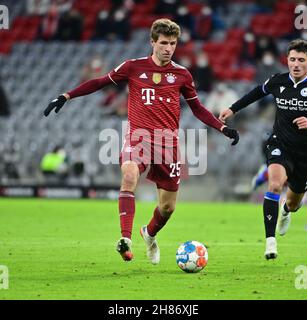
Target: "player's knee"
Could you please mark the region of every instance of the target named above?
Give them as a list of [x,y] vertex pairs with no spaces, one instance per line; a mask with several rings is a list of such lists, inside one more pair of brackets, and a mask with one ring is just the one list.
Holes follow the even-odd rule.
[[294,212],[298,210],[299,209],[300,203],[298,203],[294,201],[288,199],[286,203],[287,204],[287,208],[288,208],[290,212]]
[[270,181],[269,184],[269,188],[268,188],[269,190],[268,191],[273,193],[280,194],[282,190],[283,186],[283,185],[284,184],[279,181]]
[[128,190],[129,189],[134,189],[136,187],[137,181],[137,174],[136,174],[133,172],[127,172],[123,174],[122,181],[122,187],[123,187]]

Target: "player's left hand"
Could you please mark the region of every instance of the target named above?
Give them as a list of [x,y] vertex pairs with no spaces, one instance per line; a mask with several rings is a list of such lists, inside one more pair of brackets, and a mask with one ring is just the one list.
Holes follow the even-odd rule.
[[230,128],[226,126],[222,129],[222,133],[227,137],[234,140],[233,141],[231,144],[232,145],[236,145],[239,141],[239,134],[237,130]]
[[298,127],[298,129],[307,129],[307,118],[305,117],[299,117],[295,119],[294,118],[293,123],[296,124]]
[[44,111],[44,115],[47,117],[53,109],[55,109],[55,113],[58,113],[63,106],[66,102],[67,101],[67,97],[63,94],[57,98],[53,100],[52,101],[47,107]]

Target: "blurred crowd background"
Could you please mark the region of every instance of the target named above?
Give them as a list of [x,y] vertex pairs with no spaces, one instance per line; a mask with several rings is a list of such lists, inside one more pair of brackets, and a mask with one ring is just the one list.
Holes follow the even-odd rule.
[[[294,12],[296,5],[305,5],[305,1],[243,0],[113,0],[0,0],[0,4],[9,7],[9,30],[0,29],[0,186],[13,186],[57,184],[65,186],[118,186],[120,181],[120,171],[118,165],[101,165],[98,155],[101,144],[98,138],[101,130],[111,128],[121,132],[122,122],[127,116],[127,86],[109,87],[92,95],[72,100],[60,114],[44,118],[43,111],[50,101],[62,93],[89,79],[103,75],[126,59],[142,57],[150,54],[149,28],[156,18],[167,17],[177,22],[182,27],[182,36],[173,60],[188,68],[193,75],[200,99],[217,116],[222,108],[226,108],[258,84],[262,83],[272,74],[287,71],[286,49],[290,40],[297,38],[307,39],[307,30],[295,28],[294,21],[296,17]],[[226,138],[212,129],[208,129],[207,173],[201,176],[189,176],[183,173],[184,196],[188,199],[199,199],[219,200],[250,197],[250,181],[263,161],[262,144],[270,133],[274,119],[274,108],[272,98],[267,97],[238,114],[229,124],[239,129],[241,136],[240,144],[232,148]],[[195,118],[186,104],[182,100],[181,128],[204,128],[203,124]],[[145,192],[148,182],[142,179],[142,198],[152,198],[152,186]]]

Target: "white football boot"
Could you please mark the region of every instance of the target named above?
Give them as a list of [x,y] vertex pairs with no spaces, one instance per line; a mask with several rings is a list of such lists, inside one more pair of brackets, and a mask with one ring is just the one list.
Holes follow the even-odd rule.
[[284,207],[285,201],[283,201],[280,210],[280,216],[278,224],[278,231],[281,236],[285,235],[290,225],[291,219],[291,212],[289,212],[285,211]]
[[148,258],[152,264],[158,264],[160,261],[160,251],[156,240],[155,237],[151,237],[148,233],[146,225],[140,228],[140,233],[145,242],[147,249],[147,256]]
[[266,238],[266,247],[265,254],[264,254],[266,259],[276,259],[277,257],[277,243],[275,237],[270,237]]

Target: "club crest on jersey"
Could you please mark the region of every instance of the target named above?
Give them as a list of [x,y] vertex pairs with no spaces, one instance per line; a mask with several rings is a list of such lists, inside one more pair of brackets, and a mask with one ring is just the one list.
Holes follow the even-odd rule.
[[300,93],[303,97],[306,97],[307,95],[307,87],[306,87],[302,89]]
[[161,81],[161,74],[159,73],[153,73],[152,78],[153,82],[156,84],[160,83]]
[[174,74],[171,73],[167,73],[165,76],[168,83],[172,83],[171,84],[175,82],[177,78]]

